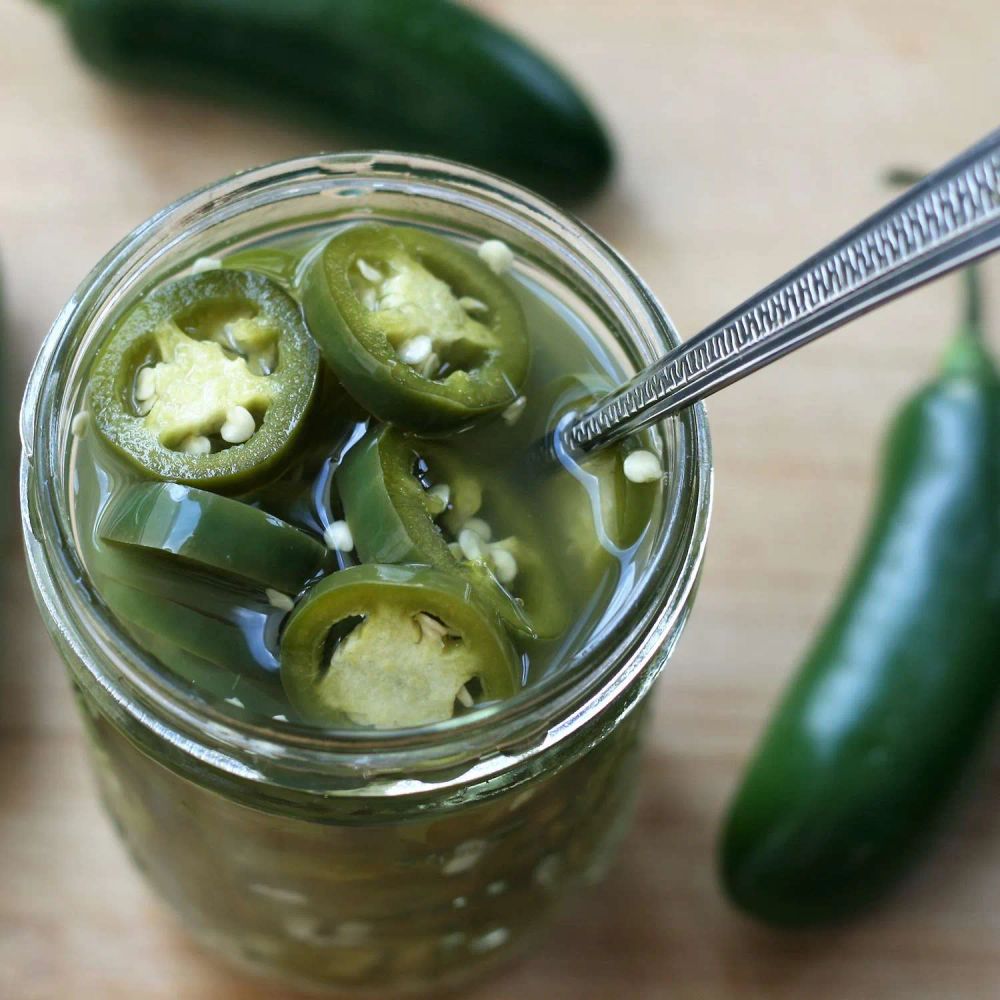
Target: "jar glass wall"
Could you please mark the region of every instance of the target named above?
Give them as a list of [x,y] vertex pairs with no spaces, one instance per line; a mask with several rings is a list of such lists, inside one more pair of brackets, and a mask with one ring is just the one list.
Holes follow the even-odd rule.
[[147,289],[203,256],[217,255],[273,235],[299,234],[358,219],[417,223],[464,240],[502,239],[513,248],[527,277],[594,331],[610,368],[627,374],[658,357],[677,340],[668,318],[632,270],[594,234],[541,199],[489,175],[428,158],[373,154],[306,158],[238,175],[184,199],[137,229],[97,266],[58,317],[33,369],[22,414],[22,514],[31,577],[45,621],[69,669],[84,717],[102,798],[139,867],[201,941],[233,960],[289,980],[319,986],[414,990],[463,981],[509,955],[547,923],[557,903],[602,873],[628,821],[646,694],[678,638],[693,598],[707,530],[711,488],[710,452],[704,410],[694,406],[653,432],[667,471],[663,501],[624,600],[606,609],[599,629],[557,669],[510,700],[421,730],[321,732],[287,723],[248,721],[176,684],[117,624],[88,580],[77,549],[69,490],[73,419],[80,409],[88,368],[101,333]]

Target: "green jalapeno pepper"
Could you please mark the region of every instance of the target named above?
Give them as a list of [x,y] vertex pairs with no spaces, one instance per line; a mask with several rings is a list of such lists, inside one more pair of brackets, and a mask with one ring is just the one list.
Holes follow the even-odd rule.
[[271,247],[263,246],[239,250],[227,255],[218,262],[222,268],[227,269],[248,271],[263,275],[278,283],[287,291],[292,291],[295,284],[295,277],[303,254],[284,247]]
[[[649,524],[660,489],[656,482],[633,482],[625,476],[624,462],[631,450],[646,446],[642,436],[636,436],[628,441],[585,457],[573,471],[558,469],[541,483],[543,500],[556,515],[553,520],[560,539],[560,546],[573,570],[569,575],[572,586],[579,592],[591,592],[615,561],[638,543]],[[536,439],[551,433],[565,412],[585,410],[614,386],[593,376],[568,376],[554,381],[540,409],[546,420],[535,432]]]
[[488,266],[466,250],[420,229],[371,225],[353,227],[332,238],[321,255],[310,265],[304,277],[303,300],[308,323],[330,365],[356,400],[381,419],[412,430],[427,431],[453,427],[501,410],[515,399],[528,371],[530,352],[523,312],[514,294]]
[[362,562],[421,563],[460,572],[472,585],[483,602],[495,609],[509,626],[539,638],[553,638],[569,624],[562,582],[544,558],[545,548],[535,532],[530,512],[516,509],[515,502],[483,472],[470,468],[447,443],[410,437],[391,427],[375,428],[347,453],[335,477],[346,517]]
[[840,600],[765,733],[729,811],[720,846],[721,875],[727,892],[741,908],[769,923],[795,926],[833,921],[861,911],[894,885],[926,846],[996,718],[1000,688],[1000,378],[981,338],[974,273],[970,268],[967,323],[948,355],[941,375],[906,403],[887,440],[881,493],[864,547]]
[[64,15],[69,35],[81,57],[99,70],[140,85],[179,86],[218,98],[234,98],[289,115],[316,117],[317,123],[361,135],[367,148],[418,150],[485,167],[564,198],[581,197],[606,181],[613,159],[609,138],[587,101],[563,74],[535,50],[473,10],[446,0],[101,0],[47,0]]
[[148,602],[148,596],[113,583],[107,599],[115,606],[127,629],[141,648],[154,656],[177,677],[188,684],[200,695],[216,701],[227,702],[260,718],[286,717],[290,710],[280,685],[274,675],[252,675],[244,673],[236,677],[227,669],[220,669],[220,665],[188,651],[169,637],[136,625],[125,615],[136,602],[141,607]]
[[520,663],[505,633],[476,603],[467,584],[457,576],[428,567],[364,565],[336,572],[312,588],[287,621],[281,641],[281,679],[291,704],[308,720],[333,724],[346,721],[377,728],[420,726],[452,717],[458,704],[474,702],[468,686],[474,682],[486,700],[510,697],[519,686]]
[[142,483],[127,488],[116,495],[102,515],[99,534],[102,539],[136,549],[171,555],[184,561],[258,583],[265,587],[294,595],[328,565],[328,550],[319,540],[265,512],[240,501],[175,483]]
[[217,579],[201,581],[188,574],[172,578],[165,568],[143,566],[143,560],[133,559],[129,563],[119,562],[100,578],[100,592],[114,614],[127,624],[159,636],[161,640],[219,668],[231,678],[233,673],[258,679],[277,674],[278,662],[272,650],[277,647],[277,634],[286,611],[272,607],[265,598],[235,587],[226,587]]
[[96,358],[90,385],[90,405],[96,427],[107,442],[155,478],[223,489],[241,488],[273,467],[287,453],[302,426],[317,381],[320,358],[295,302],[270,279],[250,272],[215,270],[183,278],[161,287],[144,297],[112,332]]

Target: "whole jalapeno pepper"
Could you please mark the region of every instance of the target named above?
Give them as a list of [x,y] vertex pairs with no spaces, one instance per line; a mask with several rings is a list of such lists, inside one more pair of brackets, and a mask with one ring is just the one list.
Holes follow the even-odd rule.
[[867,538],[844,593],[765,734],[730,809],[720,844],[721,874],[730,898],[753,916],[774,924],[799,925],[832,921],[857,912],[886,892],[920,853],[992,723],[1000,693],[1000,381],[981,338],[974,271],[969,270],[968,322],[947,356],[942,374],[911,400],[900,413],[888,438],[881,493]]
[[229,491],[245,487],[275,466],[288,452],[302,426],[319,374],[319,352],[303,322],[298,305],[270,279],[250,271],[214,270],[175,280],[144,297],[112,331],[98,353],[91,376],[89,401],[96,428],[105,440],[152,477]]
[[362,562],[395,563],[423,563],[461,573],[487,605],[495,609],[509,626],[538,638],[554,638],[569,624],[557,561],[545,558],[546,548],[535,531],[531,513],[511,497],[484,470],[474,468],[446,443],[410,437],[392,427],[382,426],[374,429],[347,453],[335,477],[346,517]]
[[589,105],[570,81],[539,53],[473,10],[447,0],[125,0],[47,0],[64,15],[69,35],[81,57],[101,71],[143,85],[162,84],[246,100],[297,115],[307,114],[339,131],[345,126],[364,137],[368,148],[420,150],[485,167],[567,199],[594,192],[607,178],[614,158],[608,136]]
[[271,515],[238,500],[174,483],[141,483],[123,489],[110,502],[100,518],[99,535],[104,540],[136,550],[175,558],[181,562],[248,580],[287,594],[297,594],[306,582],[323,571],[328,562],[328,550],[319,540]]
[[308,324],[326,359],[352,396],[375,416],[410,430],[428,431],[454,427],[502,410],[515,399],[528,371],[530,352],[524,317],[518,301],[505,282],[473,253],[420,229],[369,224],[350,228],[335,236],[307,270],[303,282],[303,301]]
[[281,640],[281,678],[290,702],[305,719],[330,724],[347,721],[377,728],[396,728],[423,725],[451,718],[458,706],[475,704],[471,684],[482,699],[509,698],[519,687],[520,663],[503,629],[482,610],[460,577],[427,567],[363,565],[336,572],[312,588],[287,621]]

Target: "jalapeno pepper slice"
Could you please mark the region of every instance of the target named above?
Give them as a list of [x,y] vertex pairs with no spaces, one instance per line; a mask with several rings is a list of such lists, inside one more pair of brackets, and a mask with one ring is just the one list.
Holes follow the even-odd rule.
[[[650,523],[659,488],[655,483],[631,482],[624,473],[624,462],[631,449],[624,444],[605,449],[585,458],[573,472],[557,469],[544,483],[543,500],[554,514],[553,521],[559,533],[561,547],[574,571],[572,578],[576,590],[591,591],[616,558],[636,545]],[[539,438],[552,431],[561,416],[570,410],[583,411],[614,387],[592,376],[568,376],[553,383],[539,412],[546,414],[545,423],[534,432]],[[645,447],[645,442],[640,438],[630,440],[630,445]]]
[[278,662],[273,650],[277,648],[277,636],[285,611],[271,606],[262,594],[258,596],[242,588],[226,586],[216,579],[209,582],[192,577],[190,573],[172,575],[168,567],[149,566],[146,559],[120,557],[116,560],[103,562],[100,578],[100,593],[116,616],[127,624],[159,636],[161,640],[228,672],[261,679],[277,673]]
[[288,594],[297,594],[310,579],[328,567],[328,550],[321,542],[295,527],[241,501],[174,483],[142,483],[125,489],[112,499],[102,516],[99,531],[101,539],[131,548],[164,554],[206,568],[249,580]]
[[286,290],[292,290],[295,283],[295,277],[302,254],[283,247],[253,247],[239,250],[221,259],[219,263],[222,268],[248,271],[264,275],[273,280]]
[[287,453],[303,423],[317,381],[320,355],[303,321],[297,304],[271,280],[250,271],[216,270],[185,277],[152,291],[114,329],[98,354],[90,380],[90,403],[97,429],[107,442],[153,477],[226,490],[244,486],[274,466]]
[[427,431],[453,427],[503,409],[515,399],[528,371],[530,352],[524,316],[515,295],[489,267],[465,249],[420,229],[370,224],[349,229],[334,237],[304,274],[303,299],[307,321],[326,359],[350,393],[377,417],[409,429]]
[[305,719],[331,725],[346,721],[382,729],[424,725],[451,718],[459,704],[472,702],[471,684],[488,700],[510,697],[518,687],[521,666],[508,637],[472,597],[469,586],[456,575],[427,567],[366,565],[338,571],[314,586],[286,623],[281,643],[281,678],[290,702]]
[[[229,703],[260,718],[270,718],[289,715],[289,708],[281,687],[274,675],[256,676],[241,674],[236,683],[231,671],[220,669],[219,665],[187,651],[170,639],[136,625],[120,614],[127,629],[141,648],[154,656],[179,679],[185,682],[198,694],[216,701]],[[111,599],[120,608],[125,608],[124,602],[148,600],[142,594],[132,593],[122,596],[126,590],[115,594],[116,585],[112,585]]]
[[508,626],[538,638],[554,638],[568,625],[569,616],[563,595],[563,585],[528,512],[483,471],[469,466],[447,443],[411,437],[391,427],[381,426],[369,432],[345,457],[335,476],[343,508],[362,562],[421,563],[460,572],[487,605],[494,608]]

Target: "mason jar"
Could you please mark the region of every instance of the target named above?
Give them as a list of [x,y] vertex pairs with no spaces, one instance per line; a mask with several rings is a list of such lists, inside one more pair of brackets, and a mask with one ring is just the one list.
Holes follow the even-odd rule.
[[659,357],[678,340],[668,317],[632,269],[588,228],[522,188],[472,169],[429,158],[379,153],[308,157],[240,174],[188,196],[139,226],[97,265],[58,316],[31,373],[22,413],[21,502],[29,571],[44,621],[66,664],[87,731],[90,756],[105,806],[136,865],[198,941],[233,962],[294,984],[330,989],[405,992],[460,984],[505,960],[539,935],[562,903],[605,872],[630,819],[649,690],[680,636],[695,592],[709,518],[711,483],[710,441],[703,407],[693,406],[652,431],[666,470],[662,501],[624,599],[607,609],[592,638],[539,681],[504,703],[411,731],[320,731],[280,720],[250,721],[178,684],[114,619],[87,576],[76,539],[71,492],[72,424],[81,406],[88,368],[102,334],[142,293],[201,256],[211,256],[268,238],[359,219],[419,224],[466,239],[500,239],[511,245],[526,276],[588,324],[611,366],[626,375]]

